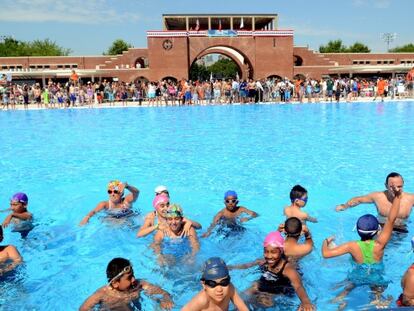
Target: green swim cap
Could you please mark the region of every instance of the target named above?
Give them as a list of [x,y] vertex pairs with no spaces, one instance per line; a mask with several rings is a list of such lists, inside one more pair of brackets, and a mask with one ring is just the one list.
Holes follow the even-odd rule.
[[168,209],[166,215],[167,218],[182,217],[183,217],[183,211],[180,205],[175,203],[173,204],[171,204]]

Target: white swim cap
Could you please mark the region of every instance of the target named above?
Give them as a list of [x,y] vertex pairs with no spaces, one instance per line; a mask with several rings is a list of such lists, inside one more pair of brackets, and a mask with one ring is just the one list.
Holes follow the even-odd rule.
[[166,186],[160,185],[156,187],[154,191],[157,194],[159,194],[163,192],[168,192],[168,190]]

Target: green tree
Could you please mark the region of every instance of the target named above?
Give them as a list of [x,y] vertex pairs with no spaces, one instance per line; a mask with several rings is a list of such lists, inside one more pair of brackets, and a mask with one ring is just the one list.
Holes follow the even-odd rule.
[[369,46],[363,45],[365,44],[359,42],[355,42],[353,45],[349,46],[346,50],[346,52],[351,53],[369,53],[372,51],[367,47]]
[[231,78],[236,78],[237,72],[238,74],[239,69],[237,65],[233,60],[226,58],[222,58],[210,66],[208,68],[209,71],[213,73],[213,75],[217,77],[218,76],[224,79]]
[[190,73],[189,75],[191,80],[196,81],[194,80],[199,80],[203,81],[205,80],[209,80],[210,76],[210,72],[205,65],[200,65],[195,62],[191,67],[190,69]]
[[414,44],[410,43],[411,44],[405,44],[407,45],[397,47],[393,49],[390,49],[390,52],[410,53],[414,52]]
[[322,53],[342,53],[346,52],[346,47],[343,45],[342,40],[338,40],[330,40],[326,46],[322,45],[319,48],[319,52]]
[[10,37],[6,37],[0,44],[0,57],[7,57],[30,56],[67,56],[71,51],[70,49],[66,49],[59,46],[54,42],[48,39],[42,40],[36,40],[32,42],[19,41]]
[[122,54],[122,52],[127,50],[132,47],[132,45],[121,39],[116,39],[108,49],[107,52],[102,53],[105,55],[113,55]]

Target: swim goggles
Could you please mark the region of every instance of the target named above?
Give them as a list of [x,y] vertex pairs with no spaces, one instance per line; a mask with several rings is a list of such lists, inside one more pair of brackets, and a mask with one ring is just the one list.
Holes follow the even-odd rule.
[[237,199],[227,200],[226,198],[225,203],[229,204],[230,203],[234,203],[232,204],[237,203],[238,200]]
[[382,228],[380,224],[378,224],[378,228],[375,230],[366,230],[358,229],[357,227],[357,231],[360,233],[367,234],[371,234],[369,235],[374,236],[378,232],[382,230]]
[[107,190],[108,194],[113,194],[111,193],[118,194],[120,193],[119,190],[115,189],[113,190],[109,189]]
[[218,286],[226,287],[230,285],[231,279],[229,275],[228,277],[227,277],[219,282],[217,282],[213,280],[201,280],[205,283],[204,284],[211,288],[214,288]]
[[132,270],[132,266],[130,265],[125,267],[124,268],[124,269],[114,277],[108,282],[108,286],[112,284],[112,282],[113,282],[118,279],[122,277],[125,274],[129,274]]

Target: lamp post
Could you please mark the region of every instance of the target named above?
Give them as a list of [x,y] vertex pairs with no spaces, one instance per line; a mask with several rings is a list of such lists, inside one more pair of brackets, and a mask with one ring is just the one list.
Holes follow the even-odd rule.
[[387,52],[389,52],[389,47],[390,43],[394,41],[396,39],[397,35],[396,33],[382,33],[381,35],[381,39],[385,42],[387,43]]

